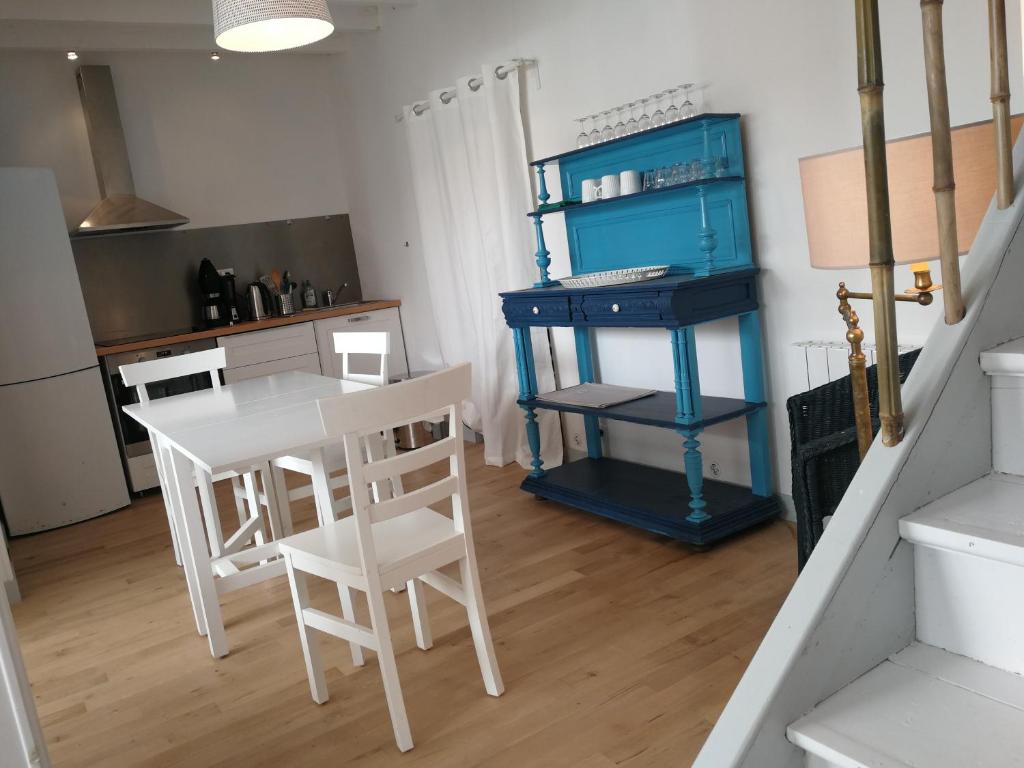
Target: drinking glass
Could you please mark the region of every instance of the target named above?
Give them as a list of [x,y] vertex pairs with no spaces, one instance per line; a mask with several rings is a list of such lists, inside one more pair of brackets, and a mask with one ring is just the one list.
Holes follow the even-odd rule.
[[577,148],[583,148],[590,145],[590,141],[589,136],[584,124],[587,119],[586,117],[577,119],[580,125],[580,132],[577,137]]
[[589,135],[590,141],[590,145],[595,145],[601,143],[601,133],[597,121],[599,114],[591,114],[588,119],[592,121],[592,128]]
[[631,135],[638,132],[638,124],[633,111],[639,102],[630,102],[627,106],[629,115],[625,125],[627,135]]
[[666,92],[669,96],[669,105],[665,112],[665,119],[666,123],[673,123],[680,119],[679,116],[679,109],[675,103],[675,95],[679,89],[677,88],[669,88]]
[[623,121],[623,112],[625,108],[625,104],[616,108],[615,112],[616,112],[618,119],[614,127],[614,137],[619,138],[627,135],[626,125]]
[[684,101],[680,108],[680,119],[688,119],[696,116],[697,113],[696,108],[690,99],[689,95],[694,86],[694,83],[689,83],[678,86],[684,91]]
[[655,176],[655,188],[658,189],[663,188],[669,184],[669,179],[670,169],[663,167],[657,169]]
[[614,138],[614,130],[610,123],[611,110],[606,110],[601,113],[601,117],[603,118],[604,126],[601,131],[602,141],[607,141]]
[[646,170],[643,175],[643,190],[646,191],[655,188],[655,171],[651,170]]
[[700,180],[703,176],[703,165],[701,159],[696,159],[691,161],[689,165],[690,169],[690,180],[693,181]]
[[651,119],[647,112],[646,106],[650,100],[649,98],[644,98],[640,100],[642,114],[638,121],[638,131],[645,131],[651,129]]
[[661,100],[666,93],[658,92],[652,96],[656,108],[654,112],[651,116],[651,123],[652,127],[659,127],[665,124],[665,114],[661,107]]
[[714,175],[719,178],[727,176],[729,171],[729,160],[727,156],[723,155],[715,158],[714,163]]
[[672,164],[670,179],[669,181],[671,185],[675,185],[683,183],[685,182],[683,164],[679,162]]

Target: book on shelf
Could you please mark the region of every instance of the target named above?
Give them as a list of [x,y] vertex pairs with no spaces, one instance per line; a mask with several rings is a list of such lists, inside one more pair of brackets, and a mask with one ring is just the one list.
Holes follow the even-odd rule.
[[598,383],[584,383],[578,385],[538,395],[537,399],[549,402],[572,406],[594,408],[605,408],[640,399],[655,394],[657,390],[649,389],[628,387]]

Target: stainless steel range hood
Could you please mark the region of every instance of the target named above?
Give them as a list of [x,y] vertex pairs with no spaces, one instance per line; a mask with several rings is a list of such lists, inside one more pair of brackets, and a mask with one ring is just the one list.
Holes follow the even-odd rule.
[[109,66],[88,65],[80,67],[76,74],[96,171],[101,200],[78,227],[76,234],[83,235],[167,228],[189,223],[187,217],[154,204],[136,196],[126,145]]

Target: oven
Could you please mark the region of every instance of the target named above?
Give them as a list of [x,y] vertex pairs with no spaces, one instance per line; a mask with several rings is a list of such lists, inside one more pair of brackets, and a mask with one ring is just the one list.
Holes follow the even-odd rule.
[[[147,430],[123,412],[122,406],[139,402],[134,387],[125,387],[118,368],[126,364],[146,361],[207,350],[217,347],[216,339],[203,339],[136,351],[113,354],[104,357],[105,382],[117,439],[130,491],[137,493],[159,486],[159,480]],[[151,400],[174,395],[211,388],[210,375],[206,372],[146,385]]]

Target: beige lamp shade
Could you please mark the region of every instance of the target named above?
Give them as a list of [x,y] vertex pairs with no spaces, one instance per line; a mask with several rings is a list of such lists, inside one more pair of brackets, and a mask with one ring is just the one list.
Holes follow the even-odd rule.
[[[863,148],[859,147],[800,159],[800,170],[811,265],[816,268],[834,269],[868,267],[869,260],[867,203]],[[897,264],[929,261],[939,257],[937,222],[934,197],[931,134],[923,134],[887,142],[886,149],[894,258]],[[991,120],[952,129],[958,245],[961,256],[969,250],[995,191],[996,183],[995,138]],[[1024,119],[1023,115],[1011,118],[1011,130],[1015,140]]]

